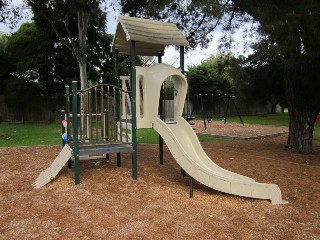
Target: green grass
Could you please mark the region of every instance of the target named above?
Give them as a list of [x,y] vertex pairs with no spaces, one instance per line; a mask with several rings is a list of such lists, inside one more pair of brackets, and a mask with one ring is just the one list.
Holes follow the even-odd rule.
[[[284,126],[288,126],[289,122],[289,117],[287,112],[283,112],[285,113],[269,114],[264,115],[248,116],[242,116],[242,121],[243,119],[244,124],[250,124],[265,125]],[[227,118],[227,122],[237,122],[241,123],[240,118],[237,116],[232,116],[234,117],[229,117]]]
[[[159,142],[159,135],[155,130],[151,129],[138,129],[137,134],[137,142],[139,143],[154,144],[158,144]],[[198,135],[199,140],[202,142],[221,141],[225,140],[223,139],[225,138],[221,138],[204,135]]]
[[137,142],[140,143],[154,144],[158,144],[159,142],[159,135],[155,130],[151,129],[138,129],[137,132]]
[[315,136],[313,136],[314,138],[312,139],[320,141],[320,116],[318,116],[317,122],[316,122],[313,134]]
[[[61,144],[61,127],[59,123],[53,123],[43,124],[45,123],[33,124],[28,123],[20,124],[12,124],[2,123],[0,126],[0,147],[28,146],[45,145],[57,145]],[[155,130],[151,129],[138,129],[137,134],[137,139],[138,143],[155,144],[159,144],[159,134]],[[218,141],[223,139],[202,135],[199,136],[200,141]]]
[[61,128],[60,124],[56,123],[52,123],[46,124],[43,123],[33,124],[26,123],[22,124],[10,124],[2,123],[0,126],[0,147],[26,146],[45,145],[54,145],[61,144]]
[[[2,123],[0,126],[0,147],[26,146],[45,145],[57,145],[61,144],[61,127],[60,123],[46,123],[31,124],[27,123],[21,124],[12,124]],[[287,113],[277,113],[279,114],[252,116],[244,116],[243,119],[245,124],[271,125],[280,126],[288,126],[289,118]],[[159,136],[157,132],[152,129],[138,129],[137,134],[137,139],[138,143],[158,144]],[[200,142],[217,141],[223,141],[226,139],[202,135],[198,135]],[[314,136],[314,140],[320,140],[320,117],[315,125]],[[227,122],[240,122],[239,117],[228,117]]]

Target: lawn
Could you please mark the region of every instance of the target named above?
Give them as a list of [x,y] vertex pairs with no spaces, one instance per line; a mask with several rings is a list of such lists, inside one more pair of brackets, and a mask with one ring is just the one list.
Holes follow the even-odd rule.
[[[288,126],[289,120],[289,116],[287,112],[283,112],[285,113],[270,114],[251,116],[242,116],[242,119],[245,124],[250,124],[265,125],[284,126]],[[240,120],[238,116],[234,116],[232,117],[228,117],[227,120],[229,122],[239,122],[240,124]]]
[[61,127],[59,123],[36,123],[12,124],[2,123],[0,126],[0,147],[24,146],[47,145],[55,145],[60,144],[62,140],[61,137]]
[[[61,144],[61,128],[60,123],[36,123],[12,124],[4,123],[0,124],[0,147],[24,146],[47,145],[56,145]],[[280,126],[288,126],[289,116],[288,118],[288,113],[277,113],[279,114],[251,116],[243,116],[243,120],[245,124],[269,125]],[[137,136],[138,143],[158,144],[159,135],[152,129],[138,129]],[[222,139],[203,135],[199,135],[200,142],[215,141],[221,141]],[[320,120],[319,118],[315,126],[314,135],[314,140],[320,140]],[[228,117],[227,122],[240,122],[239,117]]]

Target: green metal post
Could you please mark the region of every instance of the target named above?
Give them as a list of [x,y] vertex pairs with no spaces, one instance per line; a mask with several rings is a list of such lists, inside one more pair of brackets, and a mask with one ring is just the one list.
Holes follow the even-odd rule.
[[77,93],[77,83],[78,82],[74,81],[72,83],[72,106],[73,126],[73,145],[74,165],[74,169],[75,185],[80,184],[79,167],[79,150],[78,131],[78,118],[77,116],[78,112],[78,108],[77,104],[78,100]]
[[[114,53],[115,65],[115,74],[116,86],[119,88],[120,88],[120,78],[119,61],[119,50],[117,49],[116,48]],[[115,96],[116,98],[116,122],[120,124],[120,129],[121,127],[120,110],[120,100],[119,89],[117,89],[116,90]],[[120,167],[121,167],[121,154],[119,153],[117,153],[117,166]]]
[[135,41],[132,40],[131,43],[130,49],[131,55],[130,74],[131,88],[132,98],[131,102],[132,106],[131,105],[132,125],[132,149],[133,147],[132,156],[132,176],[133,180],[138,178],[137,161],[137,139],[136,134],[137,128],[136,107],[136,77],[135,62],[136,52],[135,45]]
[[[180,68],[182,73],[184,73],[184,46],[180,46]],[[184,169],[181,168],[181,174],[184,176],[186,176],[186,171],[185,173]]]
[[[65,111],[63,110],[62,109],[60,115],[61,125],[62,135],[66,132],[65,129],[65,128],[62,124],[62,122],[65,118]],[[65,142],[63,138],[62,139],[62,147],[66,146],[65,145]]]
[[[66,113],[67,129],[67,134],[68,138],[67,143],[70,144],[70,142],[71,130],[70,132],[71,125],[69,121],[70,121],[70,87],[68,86],[64,87],[66,88]],[[68,168],[71,168],[72,166],[71,161],[71,157],[68,161]]]
[[180,46],[180,68],[182,73],[184,73],[184,46]]
[[[162,84],[160,92],[159,107],[159,115],[161,120],[164,120],[164,116],[163,111],[164,111],[163,107],[164,93],[164,89]],[[159,156],[160,164],[162,165],[164,164],[163,149],[164,141],[160,134],[159,136]],[[161,63],[162,61],[162,55],[160,52],[158,55],[158,63]]]

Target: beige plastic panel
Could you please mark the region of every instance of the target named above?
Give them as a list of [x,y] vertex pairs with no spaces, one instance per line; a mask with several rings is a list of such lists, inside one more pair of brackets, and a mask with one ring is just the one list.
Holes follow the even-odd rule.
[[[160,95],[160,90],[162,85],[164,81],[170,77],[173,79],[175,87],[174,106],[175,106],[174,117],[175,122],[177,117],[182,115],[187,89],[187,82],[184,76],[179,69],[175,68],[170,65],[162,63],[158,63],[153,65],[149,67],[136,67],[136,100],[137,124],[137,128],[152,128],[152,124],[153,118],[158,116],[158,112]],[[142,86],[142,92],[140,91]]]
[[[131,117],[131,101],[128,94],[122,93],[121,100],[122,100],[121,104],[122,104],[121,108],[122,110],[122,114],[121,119],[130,119]],[[126,82],[130,87],[130,77],[128,76],[120,76],[121,86],[122,86],[122,90],[126,91],[130,91],[128,90]]]

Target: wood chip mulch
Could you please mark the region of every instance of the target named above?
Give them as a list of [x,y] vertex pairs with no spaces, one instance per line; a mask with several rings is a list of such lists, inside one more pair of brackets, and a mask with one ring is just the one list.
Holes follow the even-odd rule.
[[285,148],[286,139],[285,135],[245,140],[233,139],[226,141],[203,143],[203,147],[212,160],[224,168],[253,178],[257,181],[278,184],[282,192],[283,199],[290,203],[283,205],[272,205],[269,201],[246,198],[221,193],[194,182],[194,198],[189,198],[189,178],[179,174],[181,170],[166,147],[164,152],[165,162],[163,166],[158,163],[158,145],[138,145],[138,180],[131,180],[131,154],[123,154],[122,167],[116,167],[115,158],[83,161],[80,163],[81,185],[73,185],[73,169],[64,168],[52,182],[39,189],[33,189],[32,184],[42,170],[48,167],[60,151],[61,146],[49,146],[0,148],[0,239],[253,239],[320,239],[320,142],[314,142],[314,152],[310,155],[302,155]]
[[219,137],[228,137],[236,139],[248,139],[259,138],[270,137],[285,134],[287,134],[289,130],[288,127],[277,126],[273,126],[255,125],[244,123],[244,126],[240,123],[227,123],[229,122],[224,123],[223,121],[218,121],[206,122],[206,129],[203,121],[196,120],[198,121],[194,121],[193,129],[198,133]]

